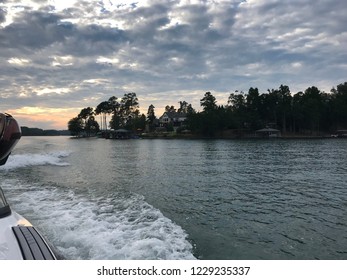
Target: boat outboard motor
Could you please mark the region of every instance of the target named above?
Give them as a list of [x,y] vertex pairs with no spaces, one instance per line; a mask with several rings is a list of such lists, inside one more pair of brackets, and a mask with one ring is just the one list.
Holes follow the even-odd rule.
[[17,143],[21,137],[21,130],[17,122],[12,116],[8,114],[4,114],[0,113],[0,165],[4,165],[6,162],[12,150]]

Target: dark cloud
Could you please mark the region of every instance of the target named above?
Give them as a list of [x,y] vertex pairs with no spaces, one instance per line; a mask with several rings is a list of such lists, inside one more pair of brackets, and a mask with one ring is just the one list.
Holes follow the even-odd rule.
[[43,49],[53,45],[61,47],[66,54],[73,54],[77,56],[82,55],[101,54],[112,50],[116,44],[127,41],[124,31],[114,28],[108,28],[92,24],[84,26],[79,26],[61,20],[65,19],[60,15],[51,13],[39,12],[32,12],[24,13],[13,23],[0,30],[0,48],[13,49],[30,50]]
[[60,17],[54,14],[39,12],[29,12],[27,13],[22,13],[20,17],[13,23],[0,30],[0,39],[1,37],[0,46],[2,48],[33,49],[33,50],[42,48],[52,44],[55,42],[64,41],[67,36],[71,35],[71,30],[65,26],[59,24]]

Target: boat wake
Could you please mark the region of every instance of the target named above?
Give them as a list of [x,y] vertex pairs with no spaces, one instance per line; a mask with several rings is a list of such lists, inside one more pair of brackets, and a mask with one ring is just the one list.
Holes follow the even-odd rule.
[[1,182],[1,186],[7,194],[8,199],[14,210],[25,215],[50,241],[66,259],[142,259],[194,259],[192,246],[187,239],[187,235],[183,229],[165,216],[157,209],[147,203],[141,195],[130,193],[115,193],[107,194],[103,197],[88,197],[70,190],[56,186],[28,185],[22,183],[18,180],[8,179]]
[[10,156],[6,164],[6,165],[0,167],[0,170],[11,170],[23,167],[33,166],[48,165],[63,166],[67,166],[70,164],[62,160],[70,155],[70,153],[65,151],[60,151],[58,152],[47,153],[37,154],[15,154]]

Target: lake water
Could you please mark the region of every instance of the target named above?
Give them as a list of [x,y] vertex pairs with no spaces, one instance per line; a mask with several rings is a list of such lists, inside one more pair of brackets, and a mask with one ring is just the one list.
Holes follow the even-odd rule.
[[65,137],[23,137],[5,166],[0,167],[0,184],[13,208],[32,222],[67,259],[280,259],[347,259],[347,141],[343,139],[309,140],[139,140],[72,139]]

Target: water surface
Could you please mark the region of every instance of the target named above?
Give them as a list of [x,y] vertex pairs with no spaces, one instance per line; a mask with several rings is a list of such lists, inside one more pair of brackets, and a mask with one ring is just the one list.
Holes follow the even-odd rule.
[[312,140],[247,140],[243,141],[227,140],[131,140],[123,141],[99,139],[71,139],[67,137],[23,137],[5,166],[0,168],[1,185],[15,209],[35,224],[62,253],[67,259],[302,259],[347,259],[347,141],[342,139]]

